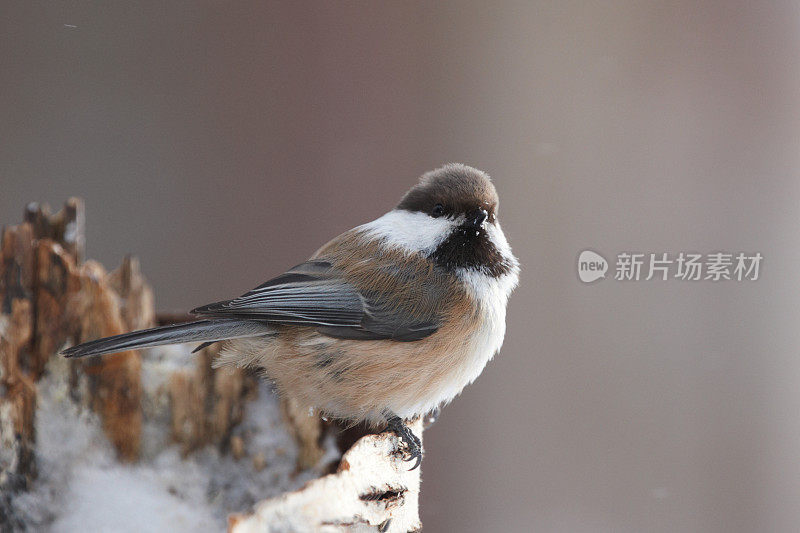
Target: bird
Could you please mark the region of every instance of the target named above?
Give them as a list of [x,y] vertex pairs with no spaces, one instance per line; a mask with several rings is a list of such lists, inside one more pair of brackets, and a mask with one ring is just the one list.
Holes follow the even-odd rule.
[[160,345],[201,342],[195,351],[217,342],[222,343],[215,366],[254,367],[272,381],[279,394],[291,396],[299,404],[326,417],[396,432],[406,460],[419,467],[423,452],[421,442],[407,424],[446,405],[477,377],[502,346],[506,329],[506,309],[509,298],[518,283],[520,267],[502,230],[498,219],[499,197],[488,174],[465,164],[450,163],[422,175],[395,207],[382,216],[343,233],[317,250],[309,259],[236,298],[197,307],[191,311],[197,321],[157,327],[90,341],[64,349],[61,353],[68,358],[95,356]]

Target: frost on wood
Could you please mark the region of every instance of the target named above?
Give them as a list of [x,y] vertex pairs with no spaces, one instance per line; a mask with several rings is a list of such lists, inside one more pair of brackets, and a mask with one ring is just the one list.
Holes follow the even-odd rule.
[[369,435],[356,441],[341,459],[332,427],[289,399],[280,403],[264,382],[242,371],[211,369],[218,349],[213,345],[193,355],[188,347],[165,347],[81,360],[65,360],[55,353],[66,345],[155,325],[154,298],[135,258],[125,258],[120,267],[109,274],[98,262],[83,261],[83,209],[80,201],[72,198],[59,213],[51,214],[46,206],[28,205],[20,225],[3,229],[0,245],[0,531],[143,531],[147,530],[264,532],[343,531],[411,531],[420,528],[417,509],[420,473],[396,456],[397,439],[393,434]]

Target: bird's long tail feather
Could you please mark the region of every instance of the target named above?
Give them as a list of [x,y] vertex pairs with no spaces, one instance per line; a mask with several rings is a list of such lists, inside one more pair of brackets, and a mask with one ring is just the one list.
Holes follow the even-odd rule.
[[61,353],[64,357],[73,358],[88,356],[94,356],[154,346],[192,342],[203,342],[208,343],[228,339],[268,335],[276,333],[275,329],[264,323],[240,320],[201,320],[195,322],[165,326],[132,332],[91,341],[65,349]]

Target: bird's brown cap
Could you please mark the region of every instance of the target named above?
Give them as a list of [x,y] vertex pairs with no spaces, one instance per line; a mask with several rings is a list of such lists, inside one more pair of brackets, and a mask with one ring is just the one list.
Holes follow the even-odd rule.
[[489,222],[494,222],[498,206],[498,198],[496,190],[489,177],[485,172],[463,164],[452,163],[422,175],[418,184],[406,193],[396,208],[413,212],[433,213],[441,205],[442,215],[455,218],[461,215],[468,215],[478,208],[487,210]]

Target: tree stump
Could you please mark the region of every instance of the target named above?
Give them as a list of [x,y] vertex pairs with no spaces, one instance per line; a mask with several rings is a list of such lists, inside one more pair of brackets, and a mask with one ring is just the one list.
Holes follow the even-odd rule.
[[[56,353],[67,345],[155,325],[154,296],[135,258],[125,257],[120,267],[109,273],[98,262],[84,261],[83,204],[73,197],[57,214],[35,203],[26,208],[22,224],[3,229],[0,244],[0,531],[113,529],[118,531],[167,528],[173,531],[228,529],[233,532],[376,531],[411,531],[419,529],[418,504],[420,473],[396,456],[397,438],[391,434],[360,436],[342,457],[336,439],[337,427],[312,416],[287,398],[280,403],[261,381],[242,370],[211,369],[218,350],[214,344],[191,356],[188,348],[164,347],[80,360],[65,360]],[[142,495],[132,510],[130,494]],[[420,422],[413,430],[421,436]],[[104,490],[104,481],[115,489]]]

